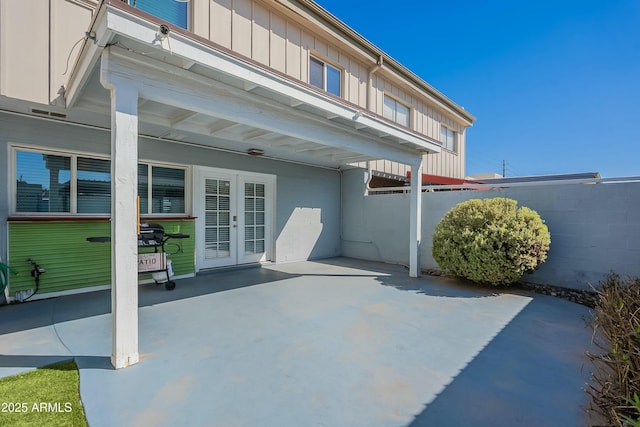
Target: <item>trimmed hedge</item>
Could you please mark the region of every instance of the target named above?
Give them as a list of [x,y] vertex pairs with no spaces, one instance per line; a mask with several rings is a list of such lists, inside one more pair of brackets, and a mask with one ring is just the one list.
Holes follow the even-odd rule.
[[507,285],[518,281],[524,273],[532,271],[547,259],[551,238],[547,227],[536,212],[526,207],[518,207],[515,200],[504,198],[474,199],[459,204],[449,211],[436,226],[433,238],[433,257],[441,268],[461,277],[480,283],[496,285]]

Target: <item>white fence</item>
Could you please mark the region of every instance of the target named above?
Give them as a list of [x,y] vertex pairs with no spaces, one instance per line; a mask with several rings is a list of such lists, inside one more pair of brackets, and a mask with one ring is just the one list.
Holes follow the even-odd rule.
[[[622,275],[640,276],[640,177],[623,178],[516,183],[482,184],[423,187],[423,224],[421,259],[423,268],[439,268],[431,256],[433,229],[445,213],[460,202],[476,198],[508,197],[517,200],[519,204],[536,210],[545,221],[550,230],[552,242],[548,260],[534,273],[525,277],[525,281],[589,290],[613,271]],[[403,264],[408,263],[408,247],[409,191],[406,187],[369,189],[367,196],[365,172],[361,170],[351,170],[344,173],[344,188],[343,211],[342,253],[346,256]],[[391,191],[400,191],[403,193],[385,194]]]

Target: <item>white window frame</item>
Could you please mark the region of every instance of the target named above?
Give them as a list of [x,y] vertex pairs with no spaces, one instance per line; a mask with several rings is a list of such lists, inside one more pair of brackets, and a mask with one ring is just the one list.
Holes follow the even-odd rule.
[[[315,54],[310,54],[308,64],[308,81],[312,86],[322,90],[330,94],[335,96],[342,97],[344,89],[344,69],[336,64],[329,61]],[[339,81],[340,85],[339,92],[341,92],[337,95],[333,93],[328,91],[327,86],[327,66],[338,71],[340,75]],[[323,87],[319,87],[311,83],[311,61],[314,60],[322,64],[323,68],[322,75],[322,83]]]
[[[399,100],[395,97],[388,94],[389,93],[384,93],[383,102],[383,117],[384,117],[402,126],[409,128],[411,128],[412,122],[413,111],[412,107]],[[398,104],[404,107],[408,110],[407,113],[408,123],[406,124],[399,121],[397,117],[398,113]],[[393,117],[389,117],[384,114],[385,110],[386,101],[387,99],[393,101],[394,103],[393,113]]]
[[[441,125],[440,136],[440,141],[443,148],[449,151],[453,152],[457,152],[458,144],[459,133],[455,130],[445,125]],[[448,146],[448,137],[449,131],[452,135],[452,146]],[[445,130],[447,134],[447,138],[443,141],[442,134]]]
[[[9,175],[10,189],[9,201],[10,205],[9,211],[11,216],[48,217],[102,217],[109,218],[112,213],[77,213],[77,161],[78,157],[102,160],[112,160],[109,156],[86,152],[58,150],[33,146],[15,145],[9,145],[10,159],[8,171]],[[17,172],[17,151],[47,154],[71,158],[70,171],[70,198],[69,202],[70,212],[16,212],[17,194],[16,176]],[[184,165],[139,159],[137,164],[144,164],[148,166],[147,172],[149,177],[153,166],[184,170],[184,202],[185,212],[180,213],[141,213],[141,216],[150,217],[183,217],[191,214],[191,192],[190,167]],[[148,212],[152,209],[152,181],[150,178],[148,190]]]

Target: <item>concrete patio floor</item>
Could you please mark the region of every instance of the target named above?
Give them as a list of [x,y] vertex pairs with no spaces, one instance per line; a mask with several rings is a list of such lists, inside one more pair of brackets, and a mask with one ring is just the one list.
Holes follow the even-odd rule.
[[341,258],[207,273],[178,281],[176,290],[167,293],[162,286],[144,285],[140,286],[140,363],[118,372],[110,368],[111,334],[110,292],[103,291],[0,307],[0,377],[74,357],[80,367],[80,392],[90,426],[329,426],[584,426],[589,422],[582,408],[589,402],[583,390],[592,370],[583,353],[592,348],[588,308],[559,299],[518,291],[499,294],[451,279],[428,277],[411,279],[403,267]]

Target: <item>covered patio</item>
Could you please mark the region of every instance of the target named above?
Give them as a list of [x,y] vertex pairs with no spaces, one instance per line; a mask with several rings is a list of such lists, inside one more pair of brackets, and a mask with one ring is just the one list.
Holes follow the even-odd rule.
[[[139,142],[142,137],[187,147],[251,156],[338,171],[350,163],[381,159],[409,165],[414,177],[421,177],[424,154],[441,152],[440,143],[394,122],[371,113],[358,106],[273,70],[178,27],[166,24],[157,18],[116,0],[104,0],[95,15],[81,52],[65,87],[64,96],[69,117],[80,122],[111,129],[111,272],[113,323],[112,363],[117,369],[138,363],[138,320],[135,309],[137,298],[137,211]],[[411,179],[411,204],[409,225],[409,276],[416,277],[420,275],[421,195],[419,178]],[[195,205],[200,202],[199,196],[193,195]],[[205,214],[193,212],[193,216],[202,218]],[[201,232],[194,239],[204,239]],[[184,156],[173,161],[186,161]],[[270,261],[278,261],[275,254]]]
[[583,354],[591,347],[591,331],[584,319],[589,317],[588,308],[559,299],[517,291],[497,293],[452,279],[428,277],[410,278],[403,267],[342,258],[201,273],[193,278],[181,280],[173,293],[150,284],[139,287],[140,355],[144,362],[125,370],[114,371],[110,364],[112,319],[109,290],[1,307],[0,377],[73,357],[80,367],[80,392],[90,426],[159,426],[168,425],[219,426],[411,426],[456,425],[493,426],[533,425],[582,426],[587,420],[582,408],[588,401],[583,389],[591,370]]

